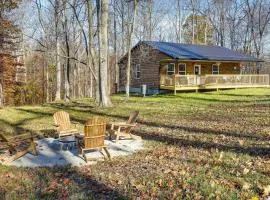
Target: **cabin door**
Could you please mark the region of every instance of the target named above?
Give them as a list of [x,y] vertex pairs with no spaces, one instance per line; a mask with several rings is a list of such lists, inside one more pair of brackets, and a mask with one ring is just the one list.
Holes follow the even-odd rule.
[[195,65],[194,68],[194,74],[197,75],[201,75],[201,65]]
[[195,79],[196,77],[196,85],[200,85],[201,83],[201,77],[200,79],[201,71],[201,65],[194,65],[194,74],[196,75]]

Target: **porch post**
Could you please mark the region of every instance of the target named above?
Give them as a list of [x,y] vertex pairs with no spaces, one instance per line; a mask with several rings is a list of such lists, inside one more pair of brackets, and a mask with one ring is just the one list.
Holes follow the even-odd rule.
[[174,95],[176,95],[176,75],[174,73],[173,78],[174,91]]

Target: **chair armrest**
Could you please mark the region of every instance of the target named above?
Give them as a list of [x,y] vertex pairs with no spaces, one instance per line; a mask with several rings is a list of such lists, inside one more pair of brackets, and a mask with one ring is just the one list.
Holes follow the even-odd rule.
[[107,124],[110,124],[108,125],[115,126],[124,126],[128,124],[125,122],[111,122]]
[[129,127],[136,127],[136,124],[115,124],[116,127],[124,128]]

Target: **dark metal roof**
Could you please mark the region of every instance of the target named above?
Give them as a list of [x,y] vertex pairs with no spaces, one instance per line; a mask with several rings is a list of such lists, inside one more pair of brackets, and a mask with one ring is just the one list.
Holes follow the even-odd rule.
[[173,43],[168,42],[146,41],[140,41],[136,46],[140,44],[141,43],[145,43],[165,54],[175,59],[188,60],[203,60],[224,61],[235,61],[256,62],[263,62],[263,60],[250,56],[241,54],[241,53],[223,47],[217,46],[195,45],[191,44]]

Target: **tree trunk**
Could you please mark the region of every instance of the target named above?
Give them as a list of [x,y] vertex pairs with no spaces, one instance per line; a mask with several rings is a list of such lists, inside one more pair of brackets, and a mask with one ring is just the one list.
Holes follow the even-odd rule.
[[59,2],[57,1],[55,1],[55,22],[56,46],[56,71],[57,75],[56,80],[56,94],[55,99],[56,101],[61,99],[61,68],[60,53],[60,43],[59,36],[60,38],[59,29]]
[[63,1],[64,6],[63,11],[64,18],[63,19],[63,25],[65,41],[66,53],[66,59],[65,68],[66,66],[65,73],[65,95],[64,100],[65,102],[69,102],[70,100],[70,91],[71,87],[70,86],[70,47],[69,42],[68,25],[66,7],[66,1]]
[[204,44],[207,45],[207,38],[208,26],[207,21],[205,21],[205,25],[204,34]]
[[153,32],[152,21],[152,16],[153,12],[152,14],[153,10],[153,1],[151,0],[147,3],[151,4],[149,6],[149,34],[148,38],[151,42],[152,38],[152,34],[153,36],[152,30]]
[[134,10],[131,22],[129,25],[128,36],[127,46],[128,48],[128,59],[126,71],[126,78],[127,76],[126,83],[126,97],[129,98],[130,79],[131,63],[131,56],[132,40],[132,36],[135,24],[135,21],[137,13],[137,0],[134,0]]
[[47,62],[46,64],[46,102],[48,103],[50,100],[50,96],[49,85],[50,87],[49,82],[49,66]]
[[[91,70],[93,67],[94,71],[91,75],[91,82],[92,86],[91,87],[93,87],[93,79],[94,77],[95,85],[95,97],[96,103],[99,103],[100,98],[99,81],[99,66],[96,54],[96,52],[94,44],[94,33],[93,16],[93,9],[92,2],[89,0],[87,2],[88,21],[88,51],[89,49],[87,61],[88,62],[88,66]],[[92,88],[91,93],[93,93],[93,88]],[[98,6],[99,4],[98,0],[97,1]],[[99,18],[99,16],[96,17]]]
[[182,25],[181,10],[181,0],[179,0],[177,1],[178,17],[178,22],[177,31],[178,29],[177,34],[177,42],[182,43]]
[[2,85],[0,82],[0,107],[3,107],[4,103],[4,98]]
[[99,83],[100,91],[100,105],[104,107],[108,107],[112,105],[109,94],[108,87],[108,81],[107,83],[108,77],[108,0],[97,0],[97,6],[98,16],[100,19],[98,25],[98,29],[99,29],[98,33],[99,39],[99,56],[100,74],[99,79],[100,79]]
[[123,0],[121,0],[121,34],[122,32],[121,37],[122,35],[121,40],[121,46],[122,44],[121,48],[122,52],[121,50],[121,54],[123,57],[126,51],[125,46],[126,48],[125,43],[125,20],[124,16],[125,18],[124,13],[125,13]]
[[118,92],[119,90],[118,85],[119,87],[119,67],[118,63],[117,46],[117,33],[116,16],[116,0],[114,0],[114,20],[113,24],[114,28],[114,48],[115,64],[115,85],[116,89],[115,87],[115,92]]
[[60,42],[58,38],[57,37],[56,46],[56,71],[57,75],[56,80],[56,94],[55,99],[56,101],[61,99],[61,63],[59,55],[60,51]]

